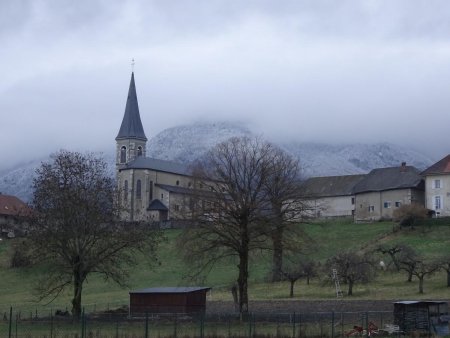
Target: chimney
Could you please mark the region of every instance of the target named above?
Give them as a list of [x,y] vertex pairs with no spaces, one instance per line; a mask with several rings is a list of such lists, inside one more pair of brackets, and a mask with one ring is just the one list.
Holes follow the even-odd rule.
[[401,164],[400,171],[402,172],[406,172],[407,170],[406,166],[406,162],[402,162]]

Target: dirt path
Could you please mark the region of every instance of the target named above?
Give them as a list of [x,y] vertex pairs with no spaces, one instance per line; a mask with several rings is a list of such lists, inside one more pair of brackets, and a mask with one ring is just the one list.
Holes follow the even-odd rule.
[[[377,311],[393,311],[393,300],[346,300],[341,299],[337,300],[293,300],[271,301],[253,301],[249,303],[249,310],[253,312],[290,313],[333,312],[354,312]],[[207,312],[212,313],[226,313],[233,312],[234,308],[233,303],[228,301],[207,301]]]

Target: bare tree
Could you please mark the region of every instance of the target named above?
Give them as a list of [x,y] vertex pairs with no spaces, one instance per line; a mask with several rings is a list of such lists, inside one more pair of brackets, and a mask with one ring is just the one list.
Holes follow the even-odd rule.
[[440,263],[442,269],[446,271],[447,275],[447,287],[450,287],[450,255],[446,256],[445,256],[439,259]]
[[272,281],[277,281],[282,279],[285,274],[282,272],[283,264],[283,255],[285,250],[296,250],[304,246],[306,237],[298,225],[302,218],[307,206],[304,202],[304,196],[301,195],[301,186],[299,162],[282,150],[278,148],[274,148],[271,155],[272,159],[272,164],[269,168],[269,174],[267,178],[264,182],[263,189],[265,195],[270,209],[266,213],[270,217],[269,224],[273,249],[272,256],[272,273],[271,277]]
[[408,275],[407,281],[412,283],[412,278],[419,262],[421,261],[421,259],[416,251],[411,247],[407,245],[400,245],[401,250],[396,254],[396,259],[398,263],[400,270],[406,271]]
[[373,260],[369,254],[360,254],[354,251],[343,251],[328,259],[326,265],[327,271],[334,268],[337,269],[339,277],[342,281],[348,285],[348,296],[353,295],[353,287],[357,282],[365,283],[369,282],[374,277]]
[[196,226],[185,231],[180,242],[185,249],[185,255],[189,260],[190,264],[196,268],[192,269],[192,273],[208,272],[211,267],[220,260],[229,257],[238,258],[238,276],[237,280],[239,308],[240,313],[248,312],[248,293],[249,257],[250,253],[256,250],[266,249],[270,250],[271,229],[268,225],[269,215],[271,208],[268,202],[265,188],[273,167],[274,153],[274,147],[270,144],[255,138],[233,138],[218,145],[196,164],[194,172],[198,194],[192,204],[194,208],[193,214]]
[[424,278],[427,276],[433,275],[435,273],[440,270],[441,266],[438,261],[434,262],[427,262],[421,259],[418,259],[414,265],[414,267],[411,273],[419,279],[419,293],[422,294],[424,293],[423,289],[424,283]]
[[100,274],[106,280],[110,279],[124,287],[128,276],[127,269],[135,263],[135,255],[137,251],[144,252],[151,260],[156,258],[156,249],[160,236],[160,232],[150,231],[140,224],[124,224],[117,221],[115,185],[107,170],[106,163],[92,154],[83,155],[75,152],[61,151],[52,156],[52,162],[42,164],[33,183],[34,190],[33,205],[34,210],[33,219],[30,223],[29,243],[33,250],[36,263],[47,264],[47,272],[45,277],[41,279],[38,288],[40,299],[58,297],[62,291],[69,287],[73,287],[72,313],[76,318],[81,315],[83,285],[89,275]]
[[287,260],[283,266],[281,272],[283,277],[290,282],[290,298],[294,297],[294,286],[297,281],[302,278],[306,278],[308,286],[311,278],[317,276],[317,272],[318,266],[315,262],[304,257],[298,256]]

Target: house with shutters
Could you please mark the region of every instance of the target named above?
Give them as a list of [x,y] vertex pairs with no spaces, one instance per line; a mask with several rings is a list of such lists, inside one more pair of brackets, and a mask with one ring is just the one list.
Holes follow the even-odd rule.
[[0,238],[2,237],[11,238],[22,234],[26,232],[26,227],[28,219],[30,215],[31,211],[27,204],[15,196],[7,195],[0,193]]
[[450,216],[450,154],[445,157],[422,172],[422,175],[425,179],[425,207],[431,210],[433,210],[436,217]]
[[134,73],[132,71],[124,115],[116,140],[116,177],[120,194],[119,198],[122,209],[122,219],[129,221],[169,221],[182,220],[189,217],[190,209],[190,199],[192,195],[193,179],[187,166],[183,164],[169,161],[146,157],[146,148],[147,138],[141,120],[137,97]]
[[403,162],[400,167],[376,168],[370,172],[359,182],[354,186],[353,191],[355,198],[355,221],[374,221],[382,219],[392,219],[394,210],[402,205],[416,203],[424,205],[425,194],[424,193],[424,181],[419,170],[412,166],[408,166]]

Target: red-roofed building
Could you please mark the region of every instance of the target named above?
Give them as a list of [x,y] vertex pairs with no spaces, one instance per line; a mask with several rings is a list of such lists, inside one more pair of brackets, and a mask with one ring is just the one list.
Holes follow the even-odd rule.
[[27,204],[18,198],[14,196],[9,195],[5,195],[0,193],[0,237],[14,237],[17,231],[22,229],[26,218],[30,214],[30,209]]
[[450,216],[450,154],[445,157],[422,172],[422,174],[425,178],[425,206],[429,209],[434,210],[437,217]]

